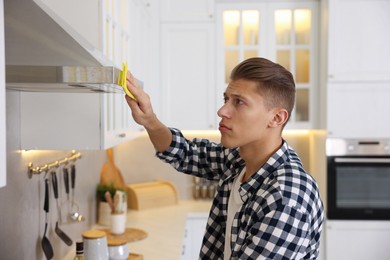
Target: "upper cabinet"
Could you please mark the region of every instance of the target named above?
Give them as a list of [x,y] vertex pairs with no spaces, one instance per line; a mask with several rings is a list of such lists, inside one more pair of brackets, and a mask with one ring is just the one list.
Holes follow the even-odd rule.
[[214,18],[214,0],[165,0],[161,7],[162,12],[161,14],[161,18],[163,22],[179,22],[177,21],[186,22],[208,22]]
[[361,0],[357,1],[345,0],[329,0],[329,28],[328,35],[329,39],[328,48],[328,82],[350,82],[373,81],[390,81],[390,50],[389,46],[390,38],[389,30],[390,22],[390,1],[386,0]]
[[217,84],[220,89],[217,93],[222,93],[228,83],[231,70],[240,62],[248,58],[257,56],[267,58],[282,65],[293,74],[296,84],[296,104],[291,116],[290,122],[287,124],[287,128],[316,128],[318,110],[317,105],[319,84],[318,51],[318,1],[306,1],[301,3],[285,2],[277,3],[267,2],[248,4],[241,4],[224,3],[218,4],[217,13]]
[[161,8],[162,12],[161,17],[161,71],[162,75],[161,112],[161,116],[164,122],[169,126],[175,127],[185,130],[198,130],[217,129],[215,99],[215,54],[214,50],[215,46],[215,27],[213,9],[213,1],[206,0],[198,1],[188,1],[170,0],[163,4]]
[[109,148],[129,140],[135,137],[141,133],[141,127],[137,126],[131,118],[130,111],[124,99],[124,94],[107,93],[103,94],[47,93],[36,93],[22,92],[21,97],[21,149],[28,150],[100,150]]
[[328,8],[328,66],[327,89],[327,127],[329,136],[343,138],[389,138],[390,128],[390,121],[383,118],[382,114],[390,110],[389,100],[390,96],[390,50],[389,46],[390,36],[388,32],[390,25],[390,1],[386,0],[373,1],[369,0],[330,0]]
[[4,53],[4,19],[3,4],[3,0],[0,0],[0,188],[6,185],[6,158],[7,154],[6,149],[6,116],[5,109],[6,111],[5,89],[5,69],[4,62],[5,58]]
[[[74,149],[83,150],[87,149],[96,150],[109,148],[134,138],[142,131],[142,127],[136,124],[132,118],[123,93],[102,93],[98,91],[85,93],[60,93],[53,91],[47,92],[21,92],[21,149],[58,150],[67,150]],[[137,78],[142,79],[143,87],[149,92],[151,70],[155,71],[152,62],[151,50],[158,49],[158,45],[151,41],[152,30],[152,23],[150,17],[150,9],[155,8],[149,1],[138,0],[94,1],[68,1],[36,0],[40,7],[54,19],[66,31],[92,54],[110,66],[122,67],[122,62],[127,61],[130,69]],[[54,62],[65,62],[57,58]],[[84,66],[90,64],[79,64]]]

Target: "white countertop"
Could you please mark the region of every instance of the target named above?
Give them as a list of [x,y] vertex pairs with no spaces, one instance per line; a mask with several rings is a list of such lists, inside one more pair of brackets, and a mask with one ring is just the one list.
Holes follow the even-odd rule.
[[[183,201],[179,201],[178,205],[161,207],[159,208],[142,210],[142,211],[129,210],[127,214],[127,227],[132,228],[141,229],[147,233],[147,237],[142,240],[128,243],[130,252],[143,255],[143,260],[152,260],[156,259],[163,260],[171,260],[180,259],[184,237],[184,234],[186,222],[188,216],[195,216],[199,214],[206,215],[208,214],[211,206],[211,200],[202,201],[202,200],[197,201],[193,200],[187,200]],[[71,256],[75,256],[73,250],[62,260],[72,259]],[[92,228],[108,228],[105,226],[97,225]]]

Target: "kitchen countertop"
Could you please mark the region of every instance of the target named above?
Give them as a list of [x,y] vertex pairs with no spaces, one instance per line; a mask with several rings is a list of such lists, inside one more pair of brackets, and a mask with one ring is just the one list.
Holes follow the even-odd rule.
[[[211,200],[201,200],[197,201],[193,200],[182,200],[176,205],[138,211],[134,210],[129,210],[127,214],[127,227],[132,228],[141,229],[147,233],[147,238],[137,241],[128,243],[130,252],[143,255],[143,260],[151,260],[155,259],[164,260],[171,260],[180,259],[184,237],[185,226],[187,218],[190,213],[204,213],[208,214],[211,206]],[[63,260],[74,259],[70,256],[74,256],[74,252],[70,252]],[[108,228],[105,226],[97,225],[92,228],[100,229],[103,228]]]
[[145,210],[141,211],[129,211],[127,225],[128,227],[141,229],[147,232],[148,236],[144,239],[139,241],[129,243],[130,251],[135,253],[142,254],[145,260],[152,259],[165,259],[169,260],[180,259],[182,245],[184,238],[184,232],[186,221],[188,214],[197,212],[208,213],[211,206],[211,201],[198,201],[191,200],[187,201],[180,201],[178,205]]

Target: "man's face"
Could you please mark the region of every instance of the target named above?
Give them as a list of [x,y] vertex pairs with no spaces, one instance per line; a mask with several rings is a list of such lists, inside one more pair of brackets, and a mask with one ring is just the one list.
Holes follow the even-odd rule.
[[230,82],[224,94],[225,104],[218,110],[217,114],[221,119],[219,129],[221,133],[221,142],[224,146],[229,148],[242,147],[254,144],[261,144],[267,137],[267,133],[269,129],[269,124],[272,120],[274,116],[274,111],[266,108],[264,99],[260,94],[256,82],[241,79]]

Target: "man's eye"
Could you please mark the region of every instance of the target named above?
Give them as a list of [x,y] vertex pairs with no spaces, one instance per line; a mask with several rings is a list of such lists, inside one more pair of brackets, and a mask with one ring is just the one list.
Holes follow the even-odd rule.
[[240,105],[244,103],[241,99],[236,99],[235,103],[238,105]]
[[228,99],[227,97],[224,97],[223,100],[224,103],[227,103]]

